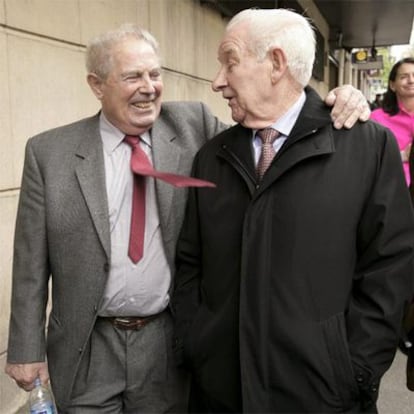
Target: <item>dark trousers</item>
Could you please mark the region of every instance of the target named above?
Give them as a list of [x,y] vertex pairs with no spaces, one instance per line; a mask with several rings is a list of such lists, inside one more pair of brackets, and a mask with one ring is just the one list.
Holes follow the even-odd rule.
[[191,385],[189,404],[189,412],[192,413],[242,413],[241,400],[237,403],[233,402],[232,407],[223,402],[217,400],[213,398],[207,394],[193,381]]

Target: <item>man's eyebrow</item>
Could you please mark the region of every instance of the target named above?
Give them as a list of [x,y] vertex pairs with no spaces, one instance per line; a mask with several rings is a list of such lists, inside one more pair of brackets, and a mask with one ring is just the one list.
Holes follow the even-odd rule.
[[226,54],[232,54],[236,53],[236,49],[234,45],[228,44],[227,45],[223,45],[222,50],[223,53]]
[[227,60],[230,58],[236,57],[238,56],[236,48],[233,46],[224,46],[220,51],[219,55],[219,59],[223,60]]
[[162,70],[161,66],[156,66],[150,69],[143,69],[145,70],[139,69],[134,69],[128,70],[122,73],[121,76],[136,75],[141,75],[145,72],[147,71],[151,73],[154,72],[158,72]]

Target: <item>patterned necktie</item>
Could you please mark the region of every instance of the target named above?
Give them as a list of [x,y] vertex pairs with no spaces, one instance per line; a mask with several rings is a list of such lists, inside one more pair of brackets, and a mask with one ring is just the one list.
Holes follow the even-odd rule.
[[279,135],[279,132],[272,128],[266,128],[257,131],[257,135],[262,141],[262,150],[256,169],[258,180],[261,181],[266,171],[269,167],[276,153],[272,145]]
[[142,258],[143,254],[145,227],[145,176],[149,176],[160,179],[168,183],[177,187],[215,187],[214,183],[194,178],[155,170],[147,156],[140,146],[140,137],[136,136],[125,136],[124,141],[131,146],[132,150],[130,163],[131,169],[134,173],[134,181],[132,205],[131,223],[128,255],[135,264]]

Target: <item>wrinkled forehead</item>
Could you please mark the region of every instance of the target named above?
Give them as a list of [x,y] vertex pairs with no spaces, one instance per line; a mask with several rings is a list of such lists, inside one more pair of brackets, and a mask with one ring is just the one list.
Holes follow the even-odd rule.
[[240,57],[250,53],[250,48],[251,42],[248,35],[246,30],[243,30],[243,27],[240,23],[225,32],[222,40],[219,46],[218,51],[219,59],[222,59],[226,57]]
[[144,40],[131,38],[126,39],[122,40],[115,45],[112,50],[112,55],[114,62],[133,61],[139,62],[140,61],[146,62],[150,61],[159,64],[160,60],[159,56],[154,49],[151,44],[150,44]]
[[144,39],[140,39],[130,36],[122,38],[113,43],[112,48],[113,52],[119,52],[126,53],[130,52],[135,53],[150,53],[157,56],[157,53],[153,46],[149,42]]

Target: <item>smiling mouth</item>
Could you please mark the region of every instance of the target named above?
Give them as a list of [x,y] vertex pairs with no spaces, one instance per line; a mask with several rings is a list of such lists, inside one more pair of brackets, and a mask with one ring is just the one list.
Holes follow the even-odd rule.
[[132,105],[140,109],[150,109],[152,105],[152,102],[137,102]]

